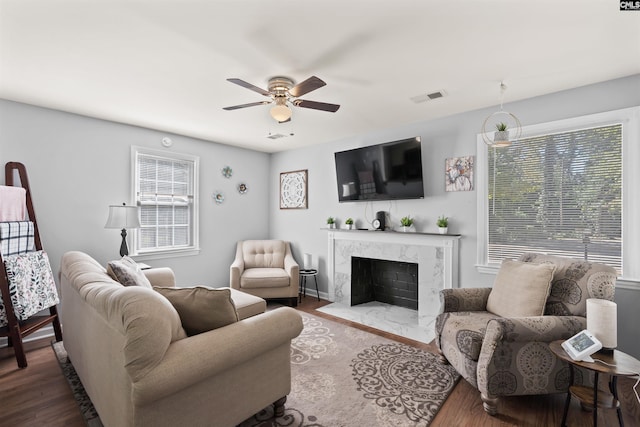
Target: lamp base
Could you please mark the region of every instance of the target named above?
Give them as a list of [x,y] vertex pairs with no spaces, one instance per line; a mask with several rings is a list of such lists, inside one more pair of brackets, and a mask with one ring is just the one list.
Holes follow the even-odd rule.
[[126,229],[123,228],[121,231],[122,241],[120,248],[120,256],[124,257],[128,255],[128,249],[126,241],[126,235],[127,237]]
[[613,354],[615,348],[611,348],[603,347],[598,351],[599,353],[608,354]]

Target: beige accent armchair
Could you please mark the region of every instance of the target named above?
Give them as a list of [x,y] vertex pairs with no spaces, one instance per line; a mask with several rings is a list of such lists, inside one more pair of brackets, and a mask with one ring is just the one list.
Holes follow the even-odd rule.
[[[586,299],[591,298],[614,300],[616,270],[606,265],[581,260],[527,252],[520,257],[519,261],[537,263],[551,263],[556,265],[543,316],[517,317],[502,317],[487,311],[487,303],[492,288],[465,288],[445,289],[440,292],[441,312],[436,319],[436,343],[442,355],[469,383],[480,391],[485,411],[491,415],[497,414],[498,397],[566,392],[569,385],[569,368],[567,363],[559,359],[551,352],[549,345],[552,341],[567,339],[586,328]],[[576,369],[576,383],[587,384],[593,380],[585,372]]]
[[230,268],[230,287],[265,299],[287,299],[292,307],[297,306],[299,286],[299,266],[293,256],[290,247],[290,243],[280,240],[247,240],[237,242],[236,257]]

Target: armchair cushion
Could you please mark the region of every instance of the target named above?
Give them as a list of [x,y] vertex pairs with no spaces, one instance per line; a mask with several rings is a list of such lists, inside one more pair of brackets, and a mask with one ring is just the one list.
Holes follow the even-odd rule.
[[289,287],[290,283],[290,277],[286,270],[279,268],[250,268],[245,271],[241,278],[241,288],[248,288],[246,289],[257,288]]
[[556,266],[550,263],[535,264],[509,260],[504,260],[498,273],[487,301],[487,310],[499,316],[506,317],[516,317],[539,316],[544,314],[545,307]]
[[154,287],[155,290],[169,300],[179,314],[184,329],[189,336],[196,335],[211,330],[219,328],[238,321],[238,317],[234,303],[231,297],[231,293],[230,289],[216,289],[198,286],[187,288],[161,287]]

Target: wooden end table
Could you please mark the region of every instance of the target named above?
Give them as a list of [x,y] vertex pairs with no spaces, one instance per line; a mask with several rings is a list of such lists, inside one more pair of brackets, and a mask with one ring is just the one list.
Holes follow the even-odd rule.
[[[597,352],[591,356],[595,362],[576,361],[571,358],[561,346],[563,340],[558,340],[550,343],[550,349],[559,359],[569,362],[570,372],[570,386],[567,394],[561,426],[566,427],[566,421],[572,395],[578,398],[582,405],[589,408],[593,407],[593,426],[597,427],[597,416],[598,408],[616,409],[620,427],[624,426],[620,404],[617,391],[617,378],[634,376],[640,374],[640,361],[621,351],[614,349],[612,353],[606,352]],[[575,365],[594,372],[594,383],[593,388],[584,386],[573,385]],[[609,391],[599,390],[598,379],[600,373],[609,374]]]

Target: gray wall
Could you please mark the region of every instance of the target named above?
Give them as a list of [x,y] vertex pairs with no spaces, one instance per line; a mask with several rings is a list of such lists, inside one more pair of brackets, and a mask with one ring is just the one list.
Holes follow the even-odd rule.
[[[476,192],[446,192],[444,188],[444,163],[446,158],[476,154],[476,136],[485,117],[500,107],[468,112],[439,119],[378,131],[317,146],[279,153],[273,156],[271,164],[271,187],[272,201],[276,199],[278,192],[278,172],[301,169],[309,169],[309,210],[282,211],[272,202],[270,220],[271,235],[291,241],[297,259],[302,260],[302,253],[312,253],[319,270],[319,285],[322,292],[327,292],[327,240],[325,219],[329,216],[338,217],[341,225],[347,217],[353,217],[359,226],[367,227],[376,211],[383,210],[389,212],[395,225],[402,216],[410,215],[414,218],[417,231],[436,232],[436,218],[442,214],[450,217],[449,232],[462,234],[460,245],[460,281],[462,287],[492,286],[494,275],[478,273],[475,267],[477,238],[476,215]],[[338,203],[333,152],[413,136],[422,136],[426,197],[422,200],[363,203]],[[525,126],[606,111],[640,105],[640,75],[629,77],[504,105],[504,109],[517,115]],[[636,328],[640,321],[640,283],[636,289],[618,289],[616,297],[619,313],[619,348],[640,357],[640,342]],[[637,240],[640,236],[624,236]]]
[[[168,266],[174,269],[180,284],[228,285],[228,267],[233,258],[236,241],[249,238],[279,238],[291,241],[294,254],[301,264],[303,253],[312,253],[320,272],[319,281],[321,292],[327,292],[326,261],[327,254],[326,217],[335,215],[342,222],[351,215],[359,226],[367,226],[377,210],[389,211],[395,224],[401,216],[410,215],[415,218],[417,231],[436,231],[435,220],[441,213],[451,217],[450,232],[463,234],[460,244],[460,278],[462,287],[491,286],[494,277],[476,272],[476,191],[449,193],[444,191],[444,162],[447,157],[476,155],[476,135],[485,117],[497,107],[394,128],[381,130],[320,145],[271,155],[142,128],[114,123],[8,101],[0,100],[0,162],[19,161],[27,166],[42,238],[57,277],[60,257],[68,250],[84,250],[102,263],[118,257],[120,237],[117,230],[104,230],[109,205],[130,200],[130,145],[137,145],[161,149],[161,138],[168,135],[175,141],[171,151],[200,155],[200,244],[202,249],[199,255],[146,261],[153,266]],[[366,203],[338,203],[333,155],[336,151],[417,135],[422,137],[426,177],[425,200]],[[505,109],[518,115],[524,126],[587,114],[640,105],[640,75],[504,105]],[[640,358],[640,341],[635,327],[640,323],[640,284],[637,289],[618,289],[616,294],[619,316],[619,348]],[[279,172],[309,169],[309,210],[279,210]],[[210,197],[215,190],[225,191],[226,203],[217,206]],[[241,197],[234,188],[241,179],[249,185],[249,192]],[[221,176],[220,169],[226,164],[233,168],[234,176],[229,181]]]
[[[0,162],[17,161],[24,163],[28,172],[33,199],[44,248],[48,252],[56,278],[62,254],[70,250],[80,250],[88,253],[104,265],[110,260],[119,258],[120,231],[105,228],[109,205],[131,201],[131,173],[130,146],[135,145],[196,155],[200,157],[200,255],[144,261],[153,266],[168,266],[173,268],[180,284],[203,284],[228,287],[229,267],[235,254],[235,243],[242,238],[268,238],[268,219],[269,187],[264,178],[269,175],[270,156],[267,154],[137,127],[114,123],[8,101],[0,100]],[[217,190],[223,191],[226,197],[224,204],[216,205],[210,195]],[[231,179],[225,179],[219,171],[227,164],[235,171]],[[234,187],[241,181],[246,182],[250,189],[241,196]],[[170,136],[175,144],[169,149],[163,148],[161,141],[164,136]],[[0,183],[5,183],[3,174]]]

